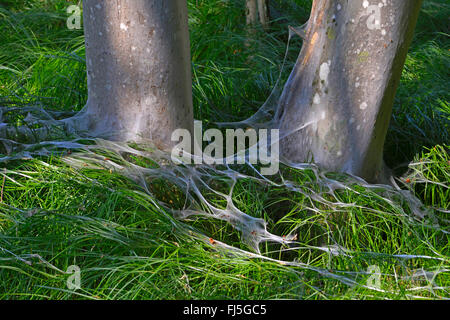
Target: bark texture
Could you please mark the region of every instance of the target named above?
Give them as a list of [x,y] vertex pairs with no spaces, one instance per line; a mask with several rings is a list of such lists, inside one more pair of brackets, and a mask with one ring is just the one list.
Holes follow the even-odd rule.
[[280,147],[283,156],[294,162],[313,161],[325,169],[350,173],[362,177],[371,182],[386,182],[386,174],[383,162],[383,147],[391,115],[395,95],[421,6],[421,0],[365,0],[314,0],[310,19],[305,31],[304,44],[294,68],[285,86],[276,116],[280,126],[281,143]]
[[190,50],[187,14],[187,4],[185,0],[115,1],[84,0],[83,4],[88,82],[88,101],[85,110],[89,130],[95,134],[106,135],[110,138],[118,140],[134,140],[149,139],[161,147],[170,147],[171,143],[171,134],[175,129],[182,128],[193,131],[192,82],[191,77]]

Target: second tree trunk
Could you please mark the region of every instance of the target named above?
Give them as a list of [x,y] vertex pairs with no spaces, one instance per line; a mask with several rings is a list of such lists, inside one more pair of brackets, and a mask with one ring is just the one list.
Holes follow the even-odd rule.
[[421,0],[381,0],[373,5],[367,1],[315,0],[307,27],[303,47],[295,66],[284,88],[276,118],[280,125],[282,139],[280,148],[284,157],[293,162],[313,161],[328,170],[345,172],[360,176],[372,182],[387,182],[383,165],[383,147],[390,119],[395,95],[421,6]]

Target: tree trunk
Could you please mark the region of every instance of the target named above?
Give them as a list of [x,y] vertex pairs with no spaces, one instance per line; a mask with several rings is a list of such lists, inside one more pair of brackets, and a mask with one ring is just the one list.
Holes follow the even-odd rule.
[[387,170],[384,166],[382,154],[385,139],[391,115],[395,95],[421,6],[421,0],[381,0],[372,5],[373,1],[314,0],[310,19],[306,29],[304,43],[296,64],[286,84],[275,116],[280,125],[281,153],[287,160],[295,162],[313,161],[325,169],[350,173],[361,177],[370,182],[386,182]]
[[267,28],[269,24],[269,9],[268,0],[258,0],[258,9],[260,22],[263,27],[263,28]]
[[84,115],[88,121],[88,129],[91,133],[105,135],[114,140],[137,141],[150,138],[157,146],[166,147],[172,146],[171,135],[175,129],[182,128],[193,131],[192,83],[191,76],[190,49],[187,16],[187,4],[185,0],[115,1],[84,0],[83,4],[88,82],[88,100]]
[[258,20],[264,28],[268,28],[269,18],[269,13],[268,0],[246,0],[246,18],[247,25],[254,25],[258,23]]
[[247,25],[253,25],[257,23],[258,19],[258,11],[257,0],[246,0],[246,21]]

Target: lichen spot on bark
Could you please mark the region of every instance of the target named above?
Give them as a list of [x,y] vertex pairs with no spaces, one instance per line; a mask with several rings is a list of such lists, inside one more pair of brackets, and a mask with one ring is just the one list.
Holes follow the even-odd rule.
[[323,84],[327,84],[328,82],[328,78],[330,71],[330,65],[328,62],[324,62],[320,67],[319,74],[321,81]]

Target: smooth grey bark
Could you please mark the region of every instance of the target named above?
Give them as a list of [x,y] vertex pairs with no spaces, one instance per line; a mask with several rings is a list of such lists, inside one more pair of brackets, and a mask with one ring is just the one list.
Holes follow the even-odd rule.
[[88,81],[88,101],[84,111],[84,116],[87,122],[87,130],[97,135],[105,135],[114,140],[136,141],[150,139],[158,146],[164,148],[172,146],[171,135],[175,129],[181,128],[193,131],[192,84],[187,9],[186,0],[116,1],[83,0],[83,5]]
[[304,33],[304,44],[294,68],[285,86],[275,118],[279,122],[281,139],[280,147],[282,155],[290,161],[296,162],[313,161],[326,170],[345,172],[359,176],[370,182],[387,182],[388,171],[383,162],[383,147],[391,116],[394,99],[421,6],[421,0],[381,0],[377,1],[343,0],[314,0],[310,18]]

